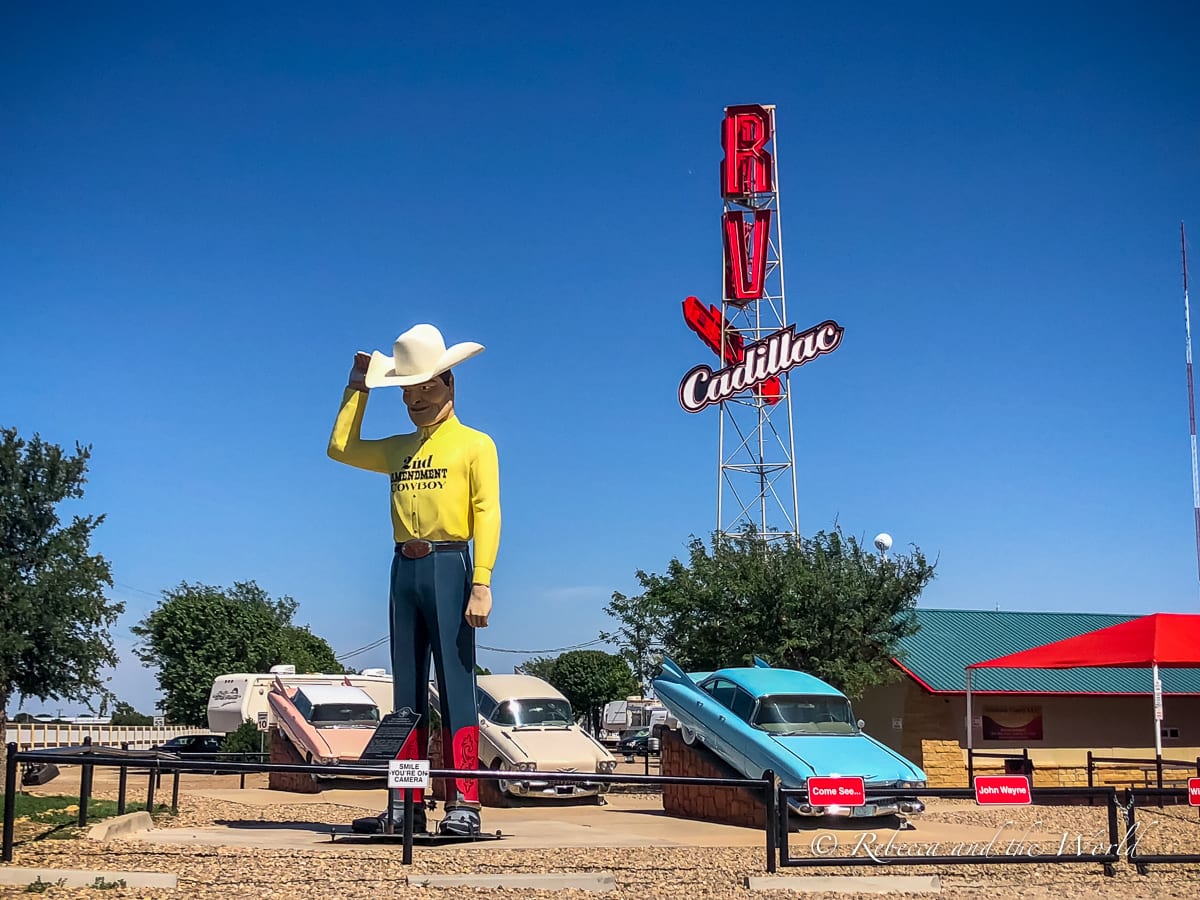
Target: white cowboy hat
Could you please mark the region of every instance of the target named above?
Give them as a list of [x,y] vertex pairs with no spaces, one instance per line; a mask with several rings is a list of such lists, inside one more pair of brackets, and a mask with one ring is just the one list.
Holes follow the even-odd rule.
[[476,342],[462,342],[447,348],[442,335],[436,327],[428,324],[417,324],[395,339],[391,357],[375,350],[372,355],[365,378],[366,387],[371,388],[391,385],[408,386],[425,382],[483,351],[484,347]]

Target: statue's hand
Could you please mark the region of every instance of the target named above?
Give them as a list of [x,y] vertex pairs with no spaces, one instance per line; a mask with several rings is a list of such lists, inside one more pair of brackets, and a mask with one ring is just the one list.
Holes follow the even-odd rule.
[[492,599],[490,586],[481,584],[473,584],[465,612],[465,622],[473,628],[480,628],[487,627],[492,604]]
[[353,365],[348,380],[348,387],[365,393],[369,390],[365,383],[365,379],[368,369],[371,357],[368,353],[360,351],[356,353]]

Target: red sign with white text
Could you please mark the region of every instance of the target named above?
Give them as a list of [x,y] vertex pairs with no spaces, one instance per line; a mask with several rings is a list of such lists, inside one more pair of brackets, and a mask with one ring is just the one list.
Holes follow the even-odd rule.
[[806,780],[809,804],[813,806],[865,806],[865,786],[863,777],[848,777],[832,776],[830,777],[811,777]]
[[1190,806],[1200,806],[1200,778],[1188,778],[1188,798]]
[[975,781],[975,798],[977,803],[983,805],[1029,805],[1032,801],[1029,780],[1024,776],[976,776]]

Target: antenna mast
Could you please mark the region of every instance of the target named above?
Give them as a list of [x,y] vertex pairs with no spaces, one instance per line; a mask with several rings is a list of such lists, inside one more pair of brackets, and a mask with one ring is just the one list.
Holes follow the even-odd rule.
[[1190,441],[1192,472],[1192,479],[1198,574],[1200,580],[1200,473],[1197,462],[1197,447],[1192,356],[1190,329],[1190,308],[1188,294],[1188,276],[1186,256],[1186,238],[1184,224],[1181,220],[1181,252],[1182,258],[1186,340],[1186,361],[1190,430]]

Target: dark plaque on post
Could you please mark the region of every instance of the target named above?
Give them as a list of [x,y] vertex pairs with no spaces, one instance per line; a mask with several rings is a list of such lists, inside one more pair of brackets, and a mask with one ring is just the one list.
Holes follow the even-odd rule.
[[[397,758],[401,749],[419,723],[421,716],[408,707],[404,707],[384,716],[359,759],[363,761],[372,760],[389,760]],[[419,754],[423,757],[426,748],[418,748]]]

